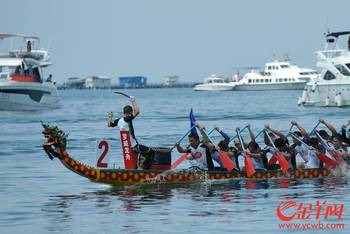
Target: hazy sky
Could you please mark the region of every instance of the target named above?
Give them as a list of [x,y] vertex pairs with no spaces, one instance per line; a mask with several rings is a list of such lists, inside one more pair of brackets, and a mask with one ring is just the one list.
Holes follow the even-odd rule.
[[[324,33],[328,28],[332,31],[341,31],[350,30],[350,1],[295,0],[291,1],[275,0],[241,0],[178,0],[174,1],[160,0],[133,0],[129,1],[105,0],[92,1],[84,0],[33,0],[29,1],[1,0],[0,31],[4,33],[19,33],[36,35],[42,38],[42,47],[49,47],[54,65],[51,69],[55,80],[62,82],[72,76],[104,75],[113,77],[135,75],[147,76],[150,82],[162,82],[167,75],[179,75],[181,81],[199,81],[213,73],[225,76],[235,73],[235,67],[262,66],[275,58],[284,58],[286,52],[295,64],[307,67],[315,67],[315,51],[324,47]],[[345,47],[347,37],[340,46]]]

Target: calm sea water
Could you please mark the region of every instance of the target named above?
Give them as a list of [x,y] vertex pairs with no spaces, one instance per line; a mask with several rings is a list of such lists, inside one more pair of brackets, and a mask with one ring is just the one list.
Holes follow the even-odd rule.
[[[50,161],[40,147],[43,142],[40,121],[56,123],[69,134],[68,149],[72,156],[94,166],[96,154],[96,142],[101,139],[107,139],[112,145],[110,164],[118,166],[122,166],[118,129],[111,129],[106,127],[107,111],[114,111],[117,117],[128,99],[116,95],[110,90],[75,90],[73,91],[60,91],[62,108],[40,112],[0,112],[0,233],[178,233],[184,232],[203,233],[231,233],[235,232],[262,233],[305,232],[301,230],[280,230],[277,224],[281,223],[276,214],[276,208],[282,200],[289,199],[299,202],[316,204],[316,200],[344,204],[343,220],[331,219],[322,221],[346,224],[345,229],[331,230],[312,230],[312,232],[349,233],[350,207],[350,194],[349,179],[286,180],[256,181],[209,181],[171,186],[162,184],[117,188],[93,183],[65,169],[57,159]],[[289,128],[289,120],[296,120],[310,130],[321,116],[332,123],[338,128],[350,118],[349,109],[335,108],[305,108],[296,106],[296,101],[302,91],[246,92],[194,92],[190,89],[148,89],[144,90],[125,90],[128,94],[136,96],[141,108],[141,114],[134,122],[136,134],[143,144],[155,146],[171,146],[188,130],[189,124],[188,116],[190,108],[194,108],[196,118],[210,130],[214,124],[233,134],[235,127],[251,123],[256,133],[265,123],[287,132]],[[179,154],[174,153],[173,160]]]

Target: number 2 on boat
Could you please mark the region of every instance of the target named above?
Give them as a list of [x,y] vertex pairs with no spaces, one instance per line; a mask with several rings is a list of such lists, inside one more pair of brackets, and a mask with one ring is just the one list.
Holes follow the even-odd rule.
[[[100,141],[98,145],[98,149],[103,149],[103,150],[102,154],[98,157],[97,158],[97,167],[100,168],[108,168],[108,163],[102,162],[103,160],[106,156],[109,150],[109,145],[107,141],[105,140],[101,140],[103,141]],[[97,156],[99,152],[99,151],[100,150],[97,150]]]

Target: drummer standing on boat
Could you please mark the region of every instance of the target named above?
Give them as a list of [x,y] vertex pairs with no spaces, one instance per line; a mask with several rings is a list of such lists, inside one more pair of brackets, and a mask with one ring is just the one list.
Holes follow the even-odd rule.
[[123,117],[117,119],[113,121],[113,112],[109,112],[108,117],[108,127],[113,127],[117,126],[121,132],[123,130],[125,131],[129,131],[131,136],[131,144],[133,151],[134,149],[135,151],[138,146],[138,142],[135,136],[132,120],[134,120],[136,116],[140,114],[140,108],[138,104],[137,104],[134,96],[130,96],[130,100],[132,104],[132,106],[128,105],[124,106],[123,111]]
[[137,156],[136,160],[138,161],[136,167],[140,168],[147,169],[152,165],[153,155],[149,147],[143,145],[139,143],[135,136],[133,124],[132,120],[133,121],[140,112],[140,107],[136,102],[135,97],[131,96],[129,98],[133,106],[128,105],[124,106],[123,111],[123,116],[113,121],[113,112],[109,112],[108,117],[108,127],[113,127],[117,126],[120,131],[128,131],[130,134],[130,141],[132,150]]

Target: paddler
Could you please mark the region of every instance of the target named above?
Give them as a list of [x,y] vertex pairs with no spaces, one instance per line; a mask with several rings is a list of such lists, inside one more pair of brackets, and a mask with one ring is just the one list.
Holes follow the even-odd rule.
[[191,132],[188,136],[188,141],[189,145],[185,148],[181,147],[179,143],[176,144],[177,149],[179,153],[189,153],[189,154],[186,159],[191,161],[193,165],[192,167],[203,169],[214,170],[214,165],[211,156],[215,148],[215,146],[211,143],[210,142],[205,132],[204,133],[204,128],[197,122],[195,122],[195,125],[199,128],[202,138],[202,145],[200,142],[199,136],[196,132]]

